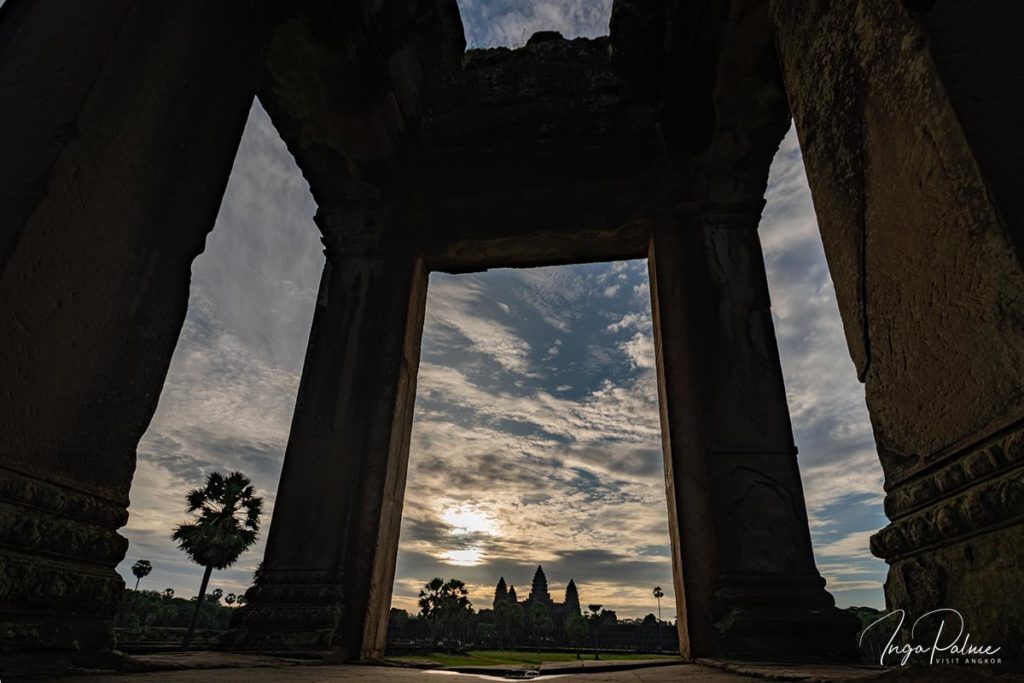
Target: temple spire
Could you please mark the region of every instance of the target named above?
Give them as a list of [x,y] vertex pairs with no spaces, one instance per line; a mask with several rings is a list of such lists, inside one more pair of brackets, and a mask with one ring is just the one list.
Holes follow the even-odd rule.
[[537,569],[534,576],[528,601],[532,603],[542,602],[549,605],[553,602],[549,592],[547,579],[542,566],[538,565]]
[[574,581],[571,578],[566,588],[564,602],[565,609],[568,614],[581,614],[581,609],[577,587]]
[[509,595],[504,578],[505,577],[501,577],[496,587],[493,603],[494,609],[497,609],[499,603],[509,601]]
[[514,585],[509,588],[507,600],[511,604],[517,604],[518,601]]

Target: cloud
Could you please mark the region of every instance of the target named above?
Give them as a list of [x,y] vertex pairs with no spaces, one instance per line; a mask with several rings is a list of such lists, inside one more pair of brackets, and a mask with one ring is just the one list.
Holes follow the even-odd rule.
[[525,373],[529,370],[531,346],[517,335],[509,326],[497,320],[493,310],[496,306],[507,317],[511,316],[509,306],[498,307],[497,302],[487,297],[479,276],[469,276],[469,279],[457,285],[449,278],[431,278],[430,289],[432,295],[428,301],[424,336],[427,343],[446,344],[462,344],[467,351],[491,360],[506,371],[514,373]]
[[512,0],[458,0],[468,48],[494,47],[498,46],[517,47],[523,45],[533,33],[543,30],[558,30],[566,37],[594,37],[607,34],[611,8],[611,0],[534,0],[527,2]]

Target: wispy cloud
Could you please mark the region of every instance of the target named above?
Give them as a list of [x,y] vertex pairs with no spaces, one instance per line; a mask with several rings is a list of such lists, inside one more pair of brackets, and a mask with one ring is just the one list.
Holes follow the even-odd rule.
[[531,0],[527,2],[516,0],[459,0],[468,49],[500,46],[515,47],[523,45],[533,33],[543,30],[554,30],[562,32],[566,37],[594,37],[607,34],[612,2],[608,0]]

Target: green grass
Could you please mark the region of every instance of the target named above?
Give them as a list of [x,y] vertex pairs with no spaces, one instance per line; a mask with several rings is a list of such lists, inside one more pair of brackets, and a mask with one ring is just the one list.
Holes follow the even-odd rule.
[[[492,666],[537,666],[544,663],[576,661],[576,654],[569,652],[541,652],[481,650],[469,652],[465,655],[449,655],[442,653],[432,653],[428,655],[389,658],[399,661],[408,662],[433,662],[445,667]],[[622,661],[673,658],[666,655],[646,654],[609,654],[601,653],[601,661]],[[583,651],[580,656],[585,660],[593,660],[593,653]]]

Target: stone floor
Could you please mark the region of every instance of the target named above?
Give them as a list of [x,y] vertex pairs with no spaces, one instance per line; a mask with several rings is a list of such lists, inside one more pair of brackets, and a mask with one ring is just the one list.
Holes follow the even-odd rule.
[[[367,683],[454,683],[482,681],[509,681],[505,677],[476,674],[463,674],[436,670],[430,671],[377,666],[326,665],[322,666],[307,666],[189,670],[117,675],[85,676],[73,680],[94,683],[125,683],[131,681],[162,683],[190,683],[204,681],[216,681],[220,683],[265,683],[273,682],[318,683],[357,681]],[[545,675],[538,680],[566,683],[617,683],[621,682],[666,683],[677,681],[699,683],[736,683],[761,680],[755,677],[728,672],[717,668],[692,664],[675,665],[625,670]]]
[[[875,667],[816,664],[805,665],[761,664],[700,660],[694,663],[584,662],[582,668],[575,663],[542,666],[543,676],[537,680],[565,683],[735,683],[755,681],[798,681],[802,683],[817,683],[857,681],[861,683],[901,683],[915,681],[939,683],[1024,681],[1022,676],[960,667],[932,667],[883,670]],[[344,682],[379,683],[472,683],[478,681],[509,681],[507,677],[480,672],[468,673],[383,666],[327,665],[312,661],[262,656],[219,653],[177,653],[133,658],[140,671],[132,673],[85,674],[63,679],[71,683],[197,683],[208,681],[219,683],[323,683]]]
[[[273,681],[307,683],[359,681],[369,683],[397,682],[452,683],[482,681],[508,681],[503,677],[369,666],[320,666],[316,667],[297,667],[289,669],[226,669],[165,672],[119,676],[101,676],[76,679],[93,683],[125,683],[126,679],[133,681],[152,681],[156,683],[189,683],[203,681],[214,681],[226,683],[260,683]],[[546,676],[539,680],[556,680],[562,683],[585,681],[595,683],[622,681],[666,682],[671,681],[706,681],[712,683],[756,680],[751,678],[690,665],[621,672],[550,676]]]
[[[508,681],[501,670],[478,670],[471,673],[381,666],[325,665],[313,661],[260,656],[219,653],[177,653],[132,658],[137,667],[146,670],[133,673],[88,675],[77,676],[69,680],[91,683],[125,683],[129,681],[151,681],[155,683],[190,683],[204,681],[231,683],[261,683],[275,681],[305,683],[361,681],[367,683],[394,682],[454,683],[480,681]],[[762,665],[760,670],[748,671],[726,663],[710,661],[698,664],[668,663],[662,662],[594,662],[566,663],[543,666],[543,679],[562,683],[651,682],[686,681],[716,683],[762,680],[767,677],[777,680],[851,680],[871,676],[878,671],[859,667],[818,667],[811,677],[806,670],[794,678],[792,668]]]

